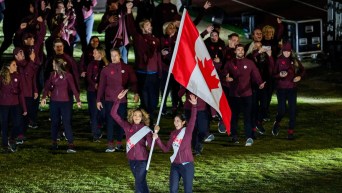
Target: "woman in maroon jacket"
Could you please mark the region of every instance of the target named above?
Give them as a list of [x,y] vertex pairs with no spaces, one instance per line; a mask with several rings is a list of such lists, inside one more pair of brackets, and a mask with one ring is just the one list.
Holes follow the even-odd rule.
[[71,125],[71,117],[72,109],[70,109],[70,103],[69,90],[72,91],[77,101],[77,106],[81,109],[80,95],[76,88],[72,75],[64,70],[63,68],[65,61],[62,59],[53,59],[53,68],[54,70],[45,84],[43,95],[41,101],[41,105],[44,106],[46,105],[46,97],[50,94],[50,106],[51,128],[52,146],[52,150],[58,150],[57,140],[59,124],[61,119],[65,130],[65,134],[68,141],[68,146],[67,153],[75,153],[73,141],[73,137]]
[[146,168],[148,156],[147,145],[151,146],[152,138],[152,130],[148,127],[150,122],[149,116],[146,111],[142,109],[138,109],[130,110],[127,117],[128,121],[124,121],[124,119],[118,114],[118,110],[121,102],[121,100],[125,100],[124,98],[128,90],[124,90],[119,93],[112,109],[111,110],[111,115],[118,124],[124,129],[126,136],[127,141],[126,145],[126,149],[127,157],[129,161],[130,167],[135,179],[135,192],[144,193],[149,193],[149,191],[146,180],[147,171]]
[[277,114],[276,119],[273,125],[272,132],[273,136],[277,136],[279,132],[280,124],[281,119],[283,118],[286,112],[286,102],[287,100],[289,111],[289,116],[288,139],[290,140],[294,139],[294,132],[296,113],[297,94],[297,90],[296,85],[301,79],[304,74],[304,68],[299,60],[293,56],[291,46],[289,42],[285,42],[282,49],[282,54],[278,57],[273,71],[273,75],[275,79],[276,83],[276,90],[278,105],[277,110]]
[[[137,102],[139,101],[139,97],[137,93],[137,79],[133,70],[130,66],[122,62],[120,59],[121,58],[119,49],[112,49],[110,53],[112,62],[105,68],[101,71],[100,78],[97,95],[97,108],[101,111],[103,107],[106,115],[107,138],[108,144],[107,148],[104,152],[111,153],[117,151],[124,151],[122,145],[123,131],[121,127],[116,123],[110,115],[110,112],[113,106],[114,102],[118,95],[121,91],[130,87],[135,94],[134,100]],[[120,102],[119,113],[122,119],[127,117],[127,98],[125,98]],[[116,135],[117,146],[114,149],[114,131]],[[104,105],[102,104],[101,100],[105,100]]]
[[179,115],[175,116],[174,121],[175,130],[171,132],[169,141],[166,146],[163,144],[157,134],[159,130],[159,126],[155,126],[155,134],[153,134],[153,138],[155,138],[158,145],[164,152],[168,152],[172,147],[174,151],[173,155],[170,158],[171,162],[170,181],[170,192],[173,193],[178,192],[180,178],[183,177],[184,192],[188,193],[192,192],[192,188],[194,175],[194,166],[193,162],[194,160],[191,149],[192,133],[194,129],[197,113],[197,97],[194,95],[190,95],[189,102],[192,104],[191,117],[187,126],[185,128],[186,121],[184,115]]
[[[17,64],[14,60],[9,63],[5,64],[2,68],[0,72],[0,117],[2,133],[2,146],[5,152],[9,150],[12,152],[16,151],[16,147],[15,138],[20,133],[22,121],[22,115],[27,115],[26,106],[24,96],[22,93],[23,87],[20,75],[17,72]],[[12,120],[13,129],[11,133],[10,139],[8,142],[8,121],[7,121],[10,116]]]
[[27,110],[28,114],[23,121],[23,133],[18,133],[17,144],[24,144],[24,136],[28,128],[36,128],[38,127],[36,123],[37,112],[35,106],[35,101],[38,97],[38,91],[36,79],[37,71],[40,65],[35,61],[36,56],[34,52],[31,53],[28,59],[25,58],[24,49],[17,47],[13,50],[13,55],[15,59],[17,66],[18,70],[17,70],[21,77],[23,84],[23,88],[22,93],[24,96]]
[[87,81],[87,96],[88,106],[91,122],[91,126],[93,137],[93,141],[95,142],[99,142],[99,140],[102,136],[100,128],[98,128],[98,124],[100,119],[101,114],[100,114],[98,109],[97,108],[96,98],[97,92],[100,76],[100,74],[103,68],[107,66],[109,62],[108,61],[105,54],[105,50],[103,48],[99,47],[93,50],[93,54],[94,60],[88,65],[87,70],[87,77],[86,75]]

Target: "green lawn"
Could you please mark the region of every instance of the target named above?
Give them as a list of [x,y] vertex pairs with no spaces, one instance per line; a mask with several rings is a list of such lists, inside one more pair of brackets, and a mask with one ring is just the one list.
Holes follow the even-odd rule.
[[[202,155],[195,158],[195,169],[194,192],[216,193],[233,192],[330,192],[342,192],[342,149],[341,140],[342,134],[341,117],[342,113],[341,72],[337,71],[329,71],[322,68],[310,69],[299,89],[298,106],[298,116],[296,130],[296,138],[293,142],[286,139],[286,128],[287,118],[283,122],[282,129],[278,137],[274,137],[270,134],[271,122],[266,123],[267,132],[265,136],[260,136],[252,147],[244,147],[244,141],[241,140],[239,145],[232,144],[227,136],[216,131],[216,122],[212,123],[211,131],[215,134],[216,138],[213,142],[206,144]],[[60,142],[60,150],[56,153],[49,152],[50,138],[48,115],[47,109],[39,113],[39,129],[29,131],[27,135],[28,141],[21,145],[16,153],[8,154],[0,154],[0,192],[134,192],[134,180],[129,168],[125,154],[121,152],[104,153],[106,145],[105,139],[100,143],[92,143],[87,112],[84,108],[83,110],[75,110],[73,122],[73,127],[75,135],[75,142],[78,152],[71,155],[66,153],[66,141]],[[151,192],[168,192],[169,158],[170,154],[163,154],[157,147],[155,151],[147,178]],[[160,135],[165,141],[172,128],[172,118],[162,118]],[[276,101],[273,97],[271,109],[274,113]]]

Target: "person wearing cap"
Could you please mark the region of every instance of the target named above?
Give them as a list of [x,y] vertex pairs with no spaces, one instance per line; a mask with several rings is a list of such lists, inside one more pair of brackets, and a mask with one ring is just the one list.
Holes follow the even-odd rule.
[[[16,144],[15,139],[22,130],[22,115],[27,116],[27,110],[23,93],[22,91],[23,89],[22,79],[17,71],[17,65],[15,59],[4,65],[1,69],[0,74],[0,118],[2,133],[2,147],[5,152],[16,152]],[[8,138],[9,124],[8,119],[11,118],[12,124],[12,129],[9,137]]]
[[272,133],[275,137],[279,134],[280,128],[280,123],[286,112],[286,103],[288,104],[289,120],[288,128],[287,132],[289,141],[290,140],[294,139],[294,131],[296,118],[297,98],[297,84],[302,78],[304,74],[305,70],[303,66],[299,60],[295,56],[292,50],[290,42],[284,42],[281,53],[276,62],[273,71],[273,76],[276,82],[276,86],[277,102],[278,102],[276,119],[273,125],[272,129]]
[[263,89],[265,84],[262,79],[258,70],[254,62],[244,57],[244,48],[242,44],[238,44],[235,50],[236,58],[227,62],[225,65],[224,73],[222,74],[226,77],[226,81],[229,82],[229,103],[232,111],[231,124],[232,141],[235,143],[239,143],[238,138],[238,134],[237,130],[238,126],[238,119],[241,110],[244,118],[244,123],[245,137],[247,138],[245,146],[250,146],[253,144],[252,133],[251,117],[252,103],[252,82],[258,85],[259,89]]
[[71,125],[71,119],[72,109],[70,109],[70,90],[76,98],[78,108],[81,108],[80,94],[76,88],[73,78],[71,74],[65,70],[65,61],[60,58],[55,58],[53,61],[53,72],[51,72],[49,77],[45,84],[43,93],[41,101],[41,106],[45,106],[47,102],[47,97],[50,96],[50,102],[49,109],[50,107],[51,129],[51,133],[52,143],[51,150],[58,150],[57,140],[59,127],[60,122],[62,121],[68,143],[67,153],[75,153],[74,140]]

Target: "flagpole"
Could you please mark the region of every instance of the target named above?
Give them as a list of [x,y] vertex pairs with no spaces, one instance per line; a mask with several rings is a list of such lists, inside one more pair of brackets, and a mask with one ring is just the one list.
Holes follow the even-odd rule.
[[[184,8],[183,12],[180,26],[181,26],[178,32],[175,47],[170,64],[169,70],[166,82],[162,99],[158,115],[156,125],[159,125],[160,120],[163,106],[165,101],[167,91],[169,83],[169,81],[175,58],[178,48],[180,36],[181,36],[182,27],[183,27],[184,20],[187,10]],[[151,146],[148,160],[146,168],[146,172],[149,168],[149,167],[151,160],[152,155],[155,144],[155,139],[153,139],[152,142]]]

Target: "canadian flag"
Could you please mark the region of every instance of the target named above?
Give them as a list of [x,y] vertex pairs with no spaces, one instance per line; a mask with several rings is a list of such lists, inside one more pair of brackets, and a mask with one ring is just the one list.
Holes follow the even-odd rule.
[[230,136],[230,129],[231,111],[218,76],[211,58],[205,45],[190,17],[186,10],[184,9],[182,18],[174,51],[170,65],[170,69],[169,72],[173,74],[176,81],[177,81],[191,92],[203,100],[217,111],[221,116],[226,127],[226,131]]

